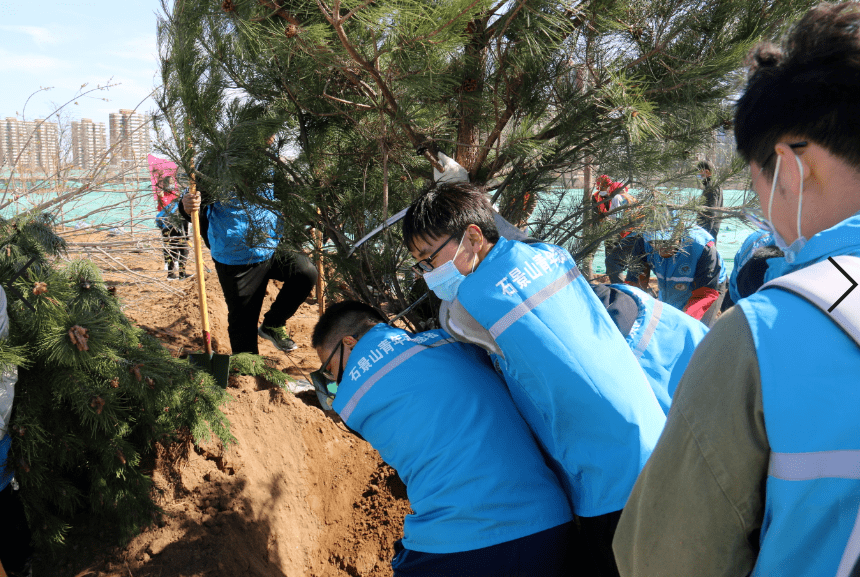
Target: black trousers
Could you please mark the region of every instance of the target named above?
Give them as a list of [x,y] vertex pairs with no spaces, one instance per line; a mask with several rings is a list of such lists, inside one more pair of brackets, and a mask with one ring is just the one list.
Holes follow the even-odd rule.
[[5,571],[11,575],[24,572],[33,554],[33,549],[31,543],[31,533],[28,526],[23,507],[18,491],[13,491],[11,484],[0,492],[0,545],[0,560]]
[[317,272],[311,260],[302,254],[292,253],[284,259],[273,259],[248,265],[230,265],[214,262],[228,310],[228,333],[233,354],[244,352],[259,354],[257,328],[258,322],[269,279],[284,282],[282,289],[265,315],[262,324],[275,327],[283,326],[310,294],[316,282]]
[[570,522],[524,537],[492,546],[462,552],[442,554],[425,553],[405,549],[400,539],[394,543],[395,558],[391,561],[395,577],[569,577],[573,572],[569,547],[574,531],[574,522]]
[[594,517],[577,517],[580,535],[578,540],[579,552],[577,556],[582,562],[580,574],[592,577],[618,577],[619,575],[612,548],[612,542],[622,511],[618,511]]
[[164,260],[168,267],[168,271],[172,271],[174,262],[178,263],[179,272],[185,271],[185,266],[188,256],[188,244],[185,236],[187,236],[187,227],[184,231],[170,227],[161,231],[164,244],[163,252]]

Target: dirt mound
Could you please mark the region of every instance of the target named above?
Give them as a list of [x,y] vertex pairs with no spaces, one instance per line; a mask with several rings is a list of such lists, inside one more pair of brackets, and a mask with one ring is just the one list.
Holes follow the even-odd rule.
[[[108,527],[97,527],[82,514],[60,557],[39,556],[36,574],[60,577],[210,577],[214,576],[331,577],[379,577],[391,575],[390,563],[394,541],[402,536],[403,517],[410,512],[405,488],[393,470],[382,463],[377,452],[322,412],[313,394],[304,393],[296,397],[254,377],[231,377],[228,389],[234,400],[224,409],[237,442],[226,450],[214,444],[196,447],[189,441],[158,448],[153,480],[162,493],[160,504],[167,514],[123,548],[111,547]],[[108,284],[116,287],[116,296],[145,304],[127,307],[126,314],[176,354],[203,349],[195,280],[174,281],[170,286],[185,296],[125,282],[104,270]],[[310,345],[310,335],[319,313],[310,299],[286,325],[301,348],[287,356],[260,339],[260,352],[292,376],[303,378],[320,364]],[[210,274],[206,276],[211,329],[218,353],[230,353],[226,309],[213,264],[206,254]],[[272,281],[262,311],[267,310],[281,285]],[[159,255],[153,252],[153,262],[138,265],[152,271],[160,268]]]
[[114,561],[113,566],[128,566],[135,576],[172,576],[235,575],[333,577],[341,575],[379,577],[391,574],[392,543],[401,536],[403,518],[409,511],[405,490],[393,470],[383,465],[374,450],[317,409],[255,377],[231,377],[230,391],[235,399],[226,410],[237,444],[226,452],[216,445],[196,448],[190,445],[161,449],[154,480],[165,495],[163,506],[168,515],[154,527],[135,538]]

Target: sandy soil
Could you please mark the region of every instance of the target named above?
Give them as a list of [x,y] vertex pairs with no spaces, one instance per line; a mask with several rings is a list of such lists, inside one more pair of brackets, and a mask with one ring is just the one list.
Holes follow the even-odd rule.
[[[237,441],[228,451],[214,444],[196,448],[189,441],[158,449],[152,478],[163,494],[161,505],[167,515],[122,548],[111,545],[109,528],[98,526],[81,514],[62,554],[55,558],[43,554],[38,558],[35,574],[46,577],[213,577],[217,576],[314,577],[389,577],[393,542],[402,536],[403,517],[410,512],[405,488],[393,470],[382,463],[376,451],[322,411],[312,393],[292,395],[252,377],[232,377],[228,389],[234,400],[225,409]],[[82,243],[116,242],[103,234],[74,237],[73,256],[93,258],[103,270],[107,282],[125,304],[125,312],[137,324],[162,341],[175,355],[202,350],[203,342],[196,283],[193,278],[168,282],[162,266],[159,237],[139,239],[120,248],[86,247]],[[261,338],[259,351],[292,376],[303,379],[320,364],[310,345],[310,335],[319,313],[315,300],[311,297],[286,324],[300,348],[286,356]],[[204,260],[210,272],[205,275],[212,335],[216,352],[230,353],[224,299],[207,250]],[[281,285],[272,281],[263,309],[267,310]]]
[[[312,392],[294,396],[255,377],[231,377],[228,390],[234,400],[225,408],[237,443],[226,451],[214,444],[196,447],[189,441],[158,448],[152,480],[163,493],[161,503],[166,515],[123,548],[109,543],[109,528],[96,526],[82,514],[61,557],[40,555],[34,574],[61,577],[172,577],[234,576],[381,577],[391,575],[390,562],[394,541],[402,536],[403,517],[410,512],[405,488],[393,470],[382,463],[375,450],[321,410]],[[112,254],[123,266],[105,266],[105,279],[127,305],[126,314],[176,354],[203,349],[196,283],[192,278],[166,283],[158,250]],[[286,356],[261,338],[260,353],[274,360],[279,368],[300,379],[320,364],[308,341],[319,311],[311,298],[286,325],[301,348]],[[226,327],[226,308],[209,255],[206,279],[212,335],[218,352],[230,353]],[[277,293],[280,283],[272,282],[263,308],[264,312]],[[101,234],[75,241],[106,242]]]

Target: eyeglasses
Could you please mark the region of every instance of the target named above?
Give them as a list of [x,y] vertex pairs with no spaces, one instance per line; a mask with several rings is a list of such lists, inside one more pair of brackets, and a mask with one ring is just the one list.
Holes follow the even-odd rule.
[[333,410],[333,404],[338,388],[342,374],[336,377],[327,370],[328,366],[338,349],[340,349],[340,361],[338,370],[342,373],[343,369],[344,343],[341,341],[338,346],[334,348],[328,358],[317,371],[310,373],[310,377],[319,401],[322,407],[327,410]]
[[[801,141],[794,143],[789,143],[788,146],[793,150],[797,148],[800,148],[808,146],[808,141]],[[763,168],[768,165],[775,155],[776,151],[774,150],[767,158],[761,166]]]
[[428,257],[417,262],[410,267],[415,273],[420,276],[427,272],[431,272],[434,268],[432,261],[436,256],[452,239],[456,238],[456,235],[451,235],[447,240]]

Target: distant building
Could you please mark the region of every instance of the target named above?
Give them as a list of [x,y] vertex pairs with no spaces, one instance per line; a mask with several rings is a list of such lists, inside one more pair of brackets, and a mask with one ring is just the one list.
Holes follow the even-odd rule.
[[130,168],[146,164],[146,158],[151,149],[150,130],[150,118],[127,109],[122,109],[117,113],[110,113],[109,118],[109,125],[111,152],[111,164],[119,168]]
[[95,168],[106,160],[105,156],[107,149],[106,128],[103,122],[95,123],[90,119],[83,118],[80,122],[72,121],[71,126],[71,133],[73,164],[76,168],[85,169]]
[[57,169],[60,155],[59,146],[59,135],[57,123],[37,119],[33,121],[21,121],[13,117],[8,117],[0,123],[0,166],[7,168],[15,167],[18,171],[30,171],[39,170],[47,172],[51,172]]

